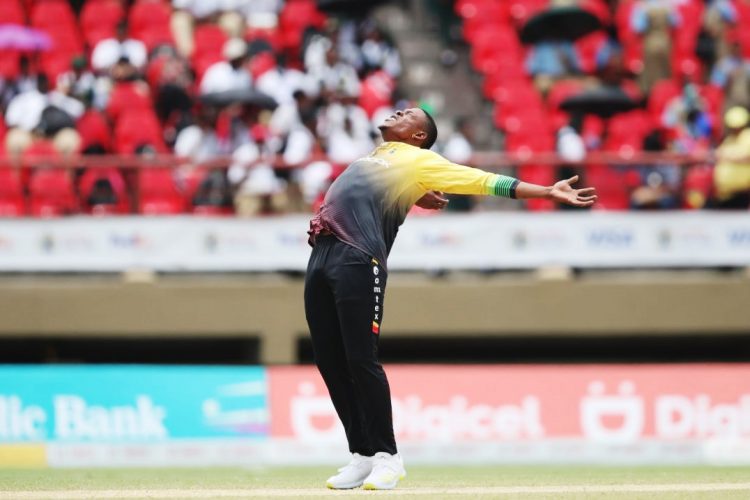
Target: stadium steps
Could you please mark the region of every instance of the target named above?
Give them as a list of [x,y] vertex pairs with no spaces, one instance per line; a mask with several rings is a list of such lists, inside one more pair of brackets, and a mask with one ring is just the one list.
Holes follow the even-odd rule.
[[424,7],[422,2],[416,1],[405,7],[398,4],[387,4],[375,10],[374,14],[380,25],[389,30],[401,52],[403,72],[400,82],[400,89],[407,98],[428,103],[435,109],[441,131],[451,130],[455,118],[462,116],[478,117],[475,125],[476,143],[480,148],[497,147],[499,142],[492,124],[492,110],[490,105],[483,100],[480,88],[480,80],[470,67],[468,50],[460,46],[457,51],[458,59],[455,64],[447,67],[440,62],[442,47],[434,21]]

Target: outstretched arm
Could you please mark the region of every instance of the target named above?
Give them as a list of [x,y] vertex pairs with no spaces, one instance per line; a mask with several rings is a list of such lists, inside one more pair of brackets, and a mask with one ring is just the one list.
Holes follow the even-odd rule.
[[528,199],[537,198],[548,199],[556,202],[578,207],[587,207],[593,205],[597,198],[596,191],[594,187],[588,188],[574,189],[571,185],[578,181],[580,176],[576,175],[568,179],[559,181],[552,186],[541,186],[520,181],[516,187],[515,194],[517,199]]
[[442,209],[448,202],[442,196],[442,192],[458,194],[489,195],[521,199],[540,198],[579,207],[591,206],[596,200],[595,188],[575,189],[570,185],[578,181],[578,176],[558,182],[551,186],[544,186],[523,182],[515,178],[491,173],[478,169],[452,163],[439,155],[430,151],[424,151],[416,163],[415,173],[417,182],[427,193],[416,203],[422,208]]

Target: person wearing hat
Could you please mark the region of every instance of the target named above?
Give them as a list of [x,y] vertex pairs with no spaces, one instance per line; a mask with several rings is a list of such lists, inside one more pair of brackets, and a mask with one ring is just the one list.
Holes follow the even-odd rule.
[[750,114],[747,109],[737,106],[729,109],[724,116],[727,132],[727,136],[716,151],[718,160],[714,170],[714,184],[716,197],[715,204],[716,208],[733,209],[748,209],[750,205],[750,130],[747,126],[750,121]]
[[200,90],[201,94],[205,94],[235,90],[240,90],[249,88],[252,82],[249,70],[244,66],[247,59],[247,45],[245,41],[239,38],[231,38],[224,43],[222,50],[222,54],[225,60],[217,62],[210,66],[206,71],[200,83]]

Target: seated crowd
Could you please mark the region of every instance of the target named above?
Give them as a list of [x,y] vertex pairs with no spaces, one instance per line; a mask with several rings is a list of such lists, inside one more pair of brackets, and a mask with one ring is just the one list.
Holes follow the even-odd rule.
[[[0,30],[15,29],[13,43],[0,44],[0,216],[134,213],[264,214],[314,210],[331,180],[351,161],[369,152],[378,140],[377,125],[401,104],[396,87],[402,66],[396,46],[371,18],[344,21],[321,13],[315,0],[84,0],[5,0],[0,11]],[[568,172],[579,173],[600,191],[598,209],[748,207],[750,198],[750,136],[747,109],[750,104],[750,38],[742,26],[750,21],[750,4],[745,0],[551,0],[458,0],[454,3],[474,67],[483,76],[482,93],[495,106],[494,123],[503,132],[505,152],[523,155],[555,151],[568,163],[559,169],[528,162],[517,167],[516,176],[545,185]],[[523,27],[539,13],[557,8],[579,7],[597,18],[601,28],[574,40],[542,39],[521,42]],[[561,104],[573,95],[602,88],[616,89],[636,104],[632,110],[608,114],[567,112]],[[579,166],[587,151],[611,151],[628,158],[640,152],[671,152],[705,159],[686,166],[668,162],[633,165],[598,164]],[[471,122],[463,118],[438,146],[453,161],[468,162],[472,155]],[[531,211],[556,208],[543,199],[526,204]],[[52,160],[58,164],[70,158],[67,168],[43,168]],[[108,155],[119,155],[119,163],[107,162]],[[165,163],[164,154],[179,158]]]
[[[750,98],[750,1],[734,0],[457,0],[453,8],[462,20],[463,36],[470,46],[472,66],[483,75],[483,93],[495,106],[495,125],[504,132],[506,151],[528,153],[556,150],[573,164],[592,151],[614,152],[630,158],[640,152],[665,152],[705,159],[690,166],[652,163],[635,168],[609,164],[589,165],[581,171],[587,184],[598,186],[600,209],[729,207],[747,209],[750,201],[750,136],[740,132],[747,127],[747,110]],[[594,92],[632,101],[632,110],[611,110],[603,102],[598,108],[576,113],[562,109],[567,98],[588,92]],[[553,170],[541,165],[524,165],[519,176],[548,185],[555,175]],[[589,33],[565,36],[558,28],[563,22],[593,25]],[[560,16],[533,35],[524,29],[533,18],[537,24],[554,11]],[[550,209],[544,201],[531,209]]]
[[[348,163],[372,150],[377,133],[376,125],[393,112],[396,82],[401,70],[398,52],[372,19],[341,21],[322,14],[314,0],[237,0],[229,3],[200,0],[136,0],[132,5],[121,0],[87,0],[77,13],[66,0],[9,0],[0,11],[0,22],[33,28],[40,46],[0,48],[0,101],[4,120],[0,121],[0,156],[6,158],[0,170],[0,215],[52,215],[77,212],[169,214],[187,211],[208,214],[238,213],[249,214],[311,209],[318,202],[330,179]],[[44,169],[45,162],[69,158],[83,166],[65,169]],[[180,165],[167,165],[157,160],[164,155],[177,155]],[[126,163],[113,166],[103,155],[119,155]],[[128,168],[128,163],[152,163],[156,167]]]

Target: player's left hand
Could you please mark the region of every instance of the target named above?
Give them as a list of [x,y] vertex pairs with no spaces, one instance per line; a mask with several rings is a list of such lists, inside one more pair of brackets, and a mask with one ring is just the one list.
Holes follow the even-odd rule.
[[579,189],[575,189],[570,185],[578,182],[579,176],[576,175],[568,179],[559,181],[553,185],[548,197],[556,202],[578,207],[587,207],[593,205],[597,198],[596,189],[592,187]]
[[421,208],[425,209],[436,210],[444,209],[447,205],[449,203],[448,199],[443,197],[443,193],[438,191],[429,191],[423,195],[415,204]]

